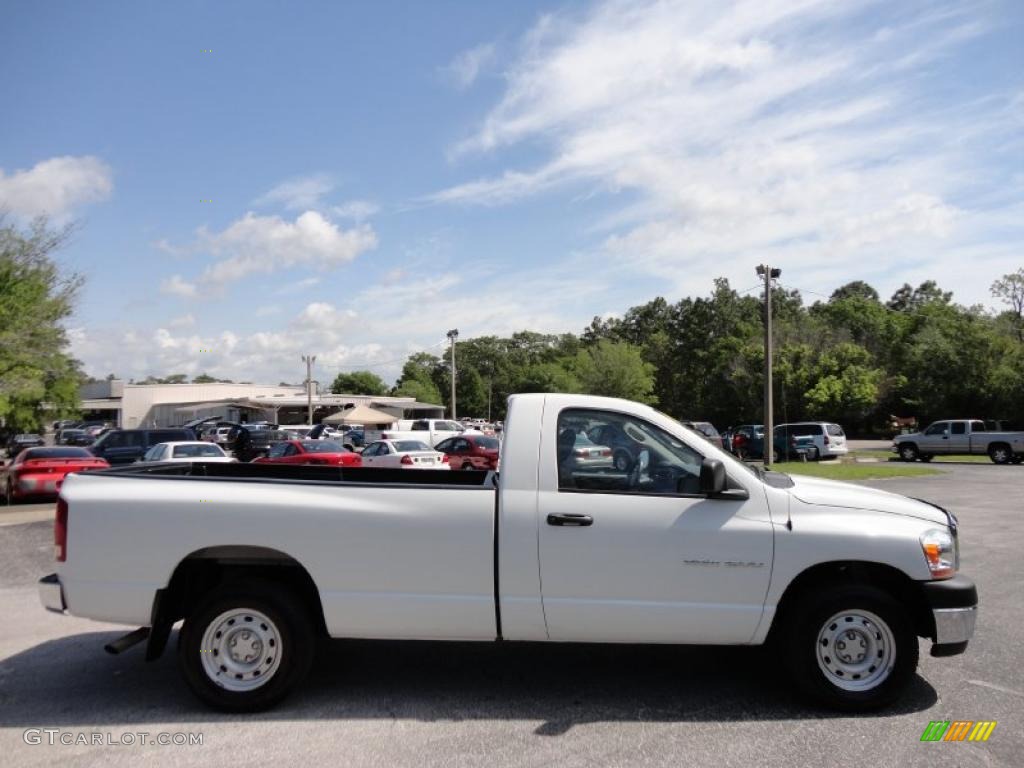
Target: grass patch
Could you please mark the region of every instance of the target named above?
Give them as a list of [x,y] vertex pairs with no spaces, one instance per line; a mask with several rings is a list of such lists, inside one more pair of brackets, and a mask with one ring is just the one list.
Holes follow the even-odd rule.
[[[850,453],[843,457],[846,460],[854,457],[859,458],[874,458],[880,461],[890,461],[895,462],[899,460],[895,453],[887,449],[861,449]],[[932,461],[946,463],[992,463],[988,455],[980,455],[936,455]]]
[[896,477],[923,476],[941,474],[939,470],[917,465],[898,463],[844,463],[838,464],[811,462],[787,462],[774,464],[774,468],[778,471],[791,474],[798,474],[837,480],[857,480]]

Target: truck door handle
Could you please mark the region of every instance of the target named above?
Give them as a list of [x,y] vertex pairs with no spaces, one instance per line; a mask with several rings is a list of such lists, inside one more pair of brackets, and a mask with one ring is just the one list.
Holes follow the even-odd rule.
[[548,525],[557,526],[580,527],[592,526],[593,522],[593,518],[588,515],[573,513],[565,513],[563,514],[548,514],[547,519]]

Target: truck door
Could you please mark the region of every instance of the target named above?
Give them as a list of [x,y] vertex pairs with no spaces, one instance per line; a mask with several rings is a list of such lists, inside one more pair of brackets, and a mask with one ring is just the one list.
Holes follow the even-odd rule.
[[[545,409],[538,497],[539,548],[543,609],[549,638],[558,641],[730,643],[749,642],[760,620],[771,569],[773,537],[764,491],[754,476],[735,479],[749,483],[752,490],[727,499],[710,499],[699,494],[700,447],[637,417],[605,410],[566,409],[553,416]],[[612,451],[591,443],[589,433],[599,435],[607,425],[627,436],[638,459],[628,471],[616,466]],[[733,466],[733,474],[748,471]]]
[[981,454],[987,453],[989,440],[986,439],[987,425],[982,421],[976,420],[969,423],[968,445],[970,453]]
[[948,442],[948,452],[952,454],[966,454],[970,453],[970,443],[967,422],[963,421],[954,421],[950,423],[950,430]]
[[928,427],[922,435],[919,447],[922,453],[941,454],[949,453],[949,422],[935,422]]

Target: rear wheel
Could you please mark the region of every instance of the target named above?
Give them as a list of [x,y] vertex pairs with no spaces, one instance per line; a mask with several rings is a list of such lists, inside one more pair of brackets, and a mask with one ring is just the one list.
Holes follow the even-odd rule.
[[314,632],[310,618],[294,595],[271,583],[255,582],[248,584],[228,584],[216,590],[187,618],[179,635],[178,660],[184,678],[194,693],[207,704],[217,709],[234,712],[252,712],[268,709],[283,699],[306,676],[312,663],[315,646]]
[[1009,447],[1001,444],[990,446],[989,455],[992,462],[1000,465],[1009,463],[1013,455]]
[[918,665],[918,642],[905,608],[885,592],[869,585],[842,585],[807,595],[792,613],[782,646],[791,677],[806,696],[829,707],[844,711],[866,711],[887,705],[900,696],[912,679]]
[[808,449],[806,456],[808,461],[815,461],[820,459],[819,449],[815,446],[813,446]]
[[912,444],[902,444],[899,449],[899,455],[902,460],[908,462],[913,462],[920,456],[916,446]]

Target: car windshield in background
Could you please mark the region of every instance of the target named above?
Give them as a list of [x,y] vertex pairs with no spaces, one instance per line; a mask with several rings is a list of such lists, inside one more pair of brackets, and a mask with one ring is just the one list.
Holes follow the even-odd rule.
[[80,436],[85,434],[85,430],[79,429],[64,429],[63,432],[64,437],[73,437]]
[[428,445],[420,441],[409,440],[395,441],[393,445],[398,452],[423,451],[428,451],[432,450]]
[[499,450],[500,444],[496,438],[488,437],[475,437],[474,440],[475,444],[480,448],[487,450]]
[[210,457],[222,457],[224,454],[220,449],[212,445],[183,445],[174,447],[173,454],[173,458]]
[[302,441],[303,450],[308,453],[346,453],[347,451],[343,446],[335,442],[329,441]]
[[87,458],[94,458],[93,454],[83,448],[67,447],[53,447],[51,448],[36,448],[28,449],[22,454],[23,460],[36,459]]

